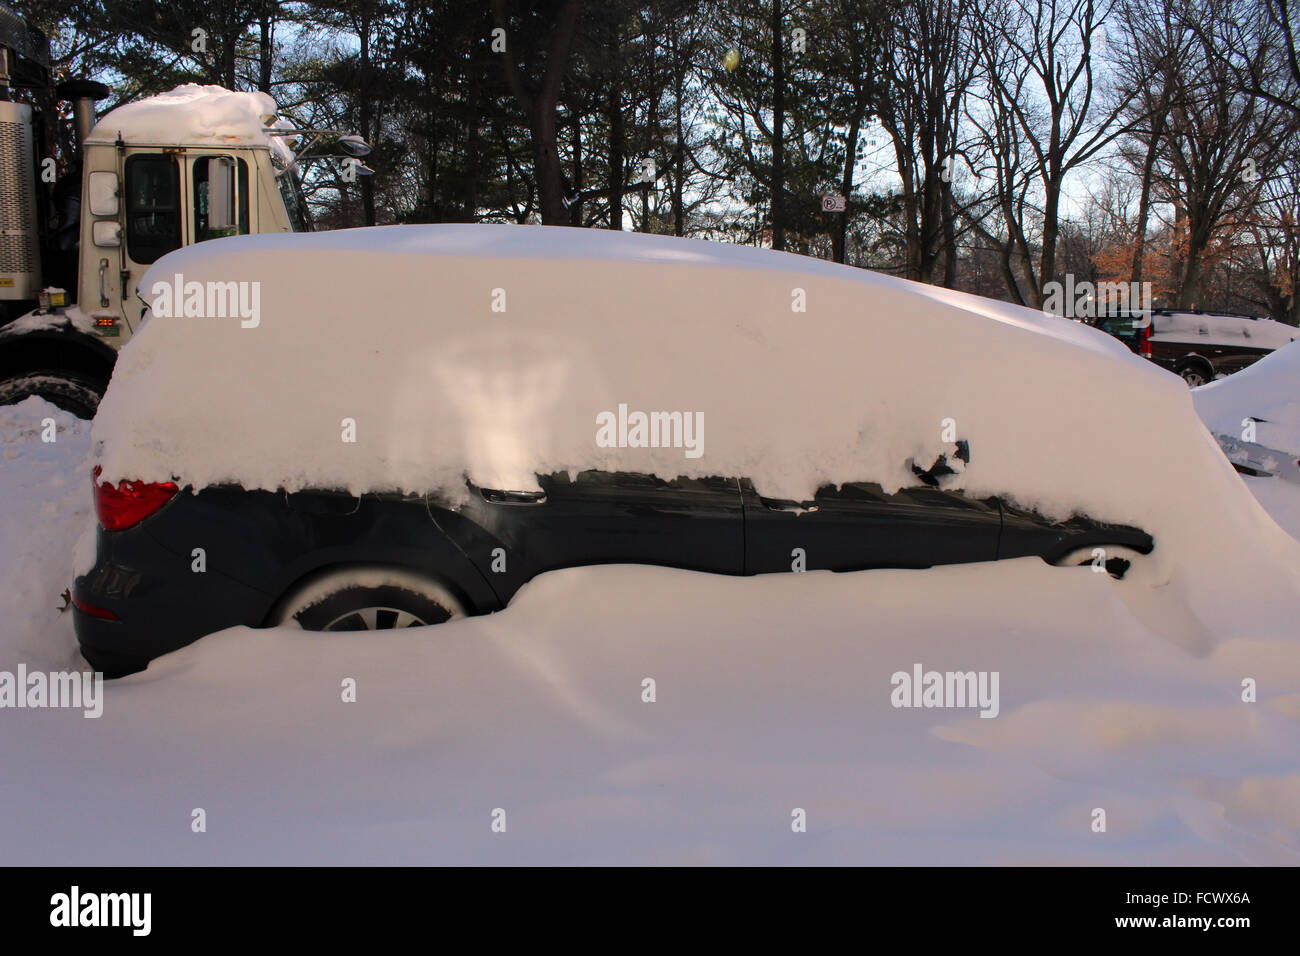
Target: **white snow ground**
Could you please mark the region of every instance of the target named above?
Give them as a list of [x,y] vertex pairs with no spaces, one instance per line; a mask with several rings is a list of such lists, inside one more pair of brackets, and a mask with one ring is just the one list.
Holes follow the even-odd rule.
[[[66,710],[0,710],[0,864],[466,863],[1295,864],[1300,860],[1300,665],[1293,621],[1271,636],[1199,635],[1181,627],[1176,595],[1155,606],[1142,590],[1081,569],[1054,569],[1030,560],[944,569],[732,578],[652,568],[606,567],[547,574],[525,589],[506,612],[429,629],[366,637],[236,628],[202,640],[134,677],[107,685],[103,718]],[[89,509],[87,427],[37,399],[0,410],[0,570],[8,583],[0,610],[0,670],[81,667],[69,618],[56,610]],[[890,674],[919,662],[927,669],[999,671],[1001,713],[892,708]],[[1300,535],[1300,491],[1272,484],[1260,499],[1292,535]],[[42,443],[39,422],[48,415],[60,423],[57,443]],[[1241,702],[1241,680],[1259,681],[1259,703]],[[807,810],[807,833],[791,832],[793,808]],[[341,680],[357,680],[357,702],[341,702]],[[1093,808],[1106,809],[1106,833],[1091,830]],[[207,832],[191,832],[193,809],[206,811]],[[641,702],[646,677],[656,680],[657,702]],[[496,808],[506,810],[506,833],[491,831]]]

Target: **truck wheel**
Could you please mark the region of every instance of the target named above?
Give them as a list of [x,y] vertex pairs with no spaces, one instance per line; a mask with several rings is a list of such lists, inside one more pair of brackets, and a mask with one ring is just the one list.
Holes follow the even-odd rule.
[[35,395],[80,418],[89,420],[93,418],[105,387],[103,383],[87,375],[73,371],[54,369],[22,373],[0,380],[0,405],[15,404]]

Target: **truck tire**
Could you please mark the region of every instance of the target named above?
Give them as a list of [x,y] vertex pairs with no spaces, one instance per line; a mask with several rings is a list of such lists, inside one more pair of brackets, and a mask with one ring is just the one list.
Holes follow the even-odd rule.
[[82,373],[68,370],[50,369],[22,373],[0,380],[0,405],[15,404],[33,395],[38,396],[66,411],[86,420],[93,418],[106,384]]

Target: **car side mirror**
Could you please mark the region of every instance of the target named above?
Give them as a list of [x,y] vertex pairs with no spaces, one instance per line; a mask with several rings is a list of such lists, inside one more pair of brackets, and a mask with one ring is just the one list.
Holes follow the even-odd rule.
[[[950,463],[947,454],[941,454],[928,469],[923,469],[913,461],[908,462],[912,471],[927,487],[939,487],[943,479],[958,473],[958,469],[954,468]],[[952,458],[966,464],[970,463],[970,452],[968,440],[955,441],[955,450],[952,454]]]

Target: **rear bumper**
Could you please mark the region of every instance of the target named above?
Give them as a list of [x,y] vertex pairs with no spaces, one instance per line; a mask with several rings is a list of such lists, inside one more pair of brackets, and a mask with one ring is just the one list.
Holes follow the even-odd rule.
[[145,670],[151,657],[122,652],[122,646],[132,646],[122,622],[105,620],[86,613],[74,607],[73,612],[74,626],[82,655],[95,671],[102,672],[106,678],[114,678]]
[[119,620],[108,620],[89,613],[74,605],[74,628],[85,659],[109,677],[142,670],[150,660],[190,644],[202,636],[235,625],[261,625],[271,600],[264,594],[213,570],[193,572],[189,556],[176,554],[163,547],[140,527],[122,532],[98,531],[98,559],[90,573],[76,578],[72,591],[79,601],[112,612]]

